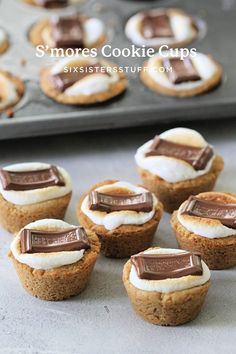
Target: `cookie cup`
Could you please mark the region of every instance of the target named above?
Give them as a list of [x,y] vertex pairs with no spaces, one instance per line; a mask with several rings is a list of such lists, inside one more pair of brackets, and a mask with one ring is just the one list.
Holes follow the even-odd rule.
[[221,81],[223,73],[222,67],[217,63],[214,60],[214,64],[216,67],[216,71],[212,77],[207,80],[206,80],[199,86],[195,88],[182,90],[175,90],[177,89],[167,87],[155,81],[145,68],[148,66],[148,61],[145,61],[142,68],[140,75],[140,79],[144,84],[146,86],[151,90],[159,93],[163,95],[179,97],[191,97],[203,94],[204,93],[210,91],[219,85]]
[[26,205],[17,205],[10,202],[5,199],[0,194],[0,224],[7,230],[12,233],[16,233],[26,225],[36,220],[48,218],[57,219],[64,219],[65,214],[69,203],[71,198],[72,193],[71,192],[61,197],[56,198],[38,203]]
[[83,258],[77,262],[69,265],[65,265],[60,267],[46,270],[34,269],[25,264],[21,263],[15,259],[11,251],[7,254],[13,263],[22,285],[25,290],[32,295],[43,300],[54,301],[62,300],[79,294],[84,290],[88,282],[96,261],[100,248],[99,240],[93,232],[86,230],[90,243],[91,248],[85,251]]
[[194,252],[199,252],[202,258],[210,269],[218,270],[232,267],[236,265],[236,236],[231,236],[222,238],[218,238],[212,239],[198,235],[189,231],[183,226],[180,223],[177,218],[177,211],[175,211],[171,218],[171,224],[175,234],[179,247],[182,249]]
[[15,100],[16,101],[4,106],[4,108],[0,108],[0,113],[12,108],[20,101],[23,96],[25,91],[25,87],[23,81],[9,72],[2,70],[0,70],[0,73],[3,75],[14,84],[18,96],[17,99]]
[[[29,33],[29,41],[36,47],[39,45],[45,45],[48,44],[44,42],[42,34],[45,29],[49,29],[50,27],[50,20],[48,19],[43,19],[33,25]],[[93,48],[97,48],[103,45],[105,42],[107,38],[105,33],[104,33],[97,39],[96,43],[95,41],[92,45],[86,45],[85,47],[90,49]],[[85,19],[86,21],[86,16],[80,16],[84,22]]]
[[[111,83],[109,89],[105,91],[100,92],[89,95],[80,94],[80,95],[69,96],[60,91],[54,87],[50,80],[50,68],[43,68],[40,74],[40,85],[42,90],[45,95],[59,103],[69,105],[87,105],[104,102],[109,100],[119,95],[125,91],[127,87],[127,81],[123,73],[119,72],[117,74],[119,78],[117,82]],[[117,65],[109,63],[109,66],[118,69]]]
[[184,290],[168,293],[164,293],[153,291],[146,291],[138,289],[131,284],[129,279],[131,268],[131,261],[129,260],[125,265],[123,271],[123,282],[134,310],[142,319],[156,325],[173,326],[180,325],[195,319],[199,313],[201,309],[210,285],[210,280],[199,286]]
[[113,184],[117,180],[106,180],[106,181],[99,183],[95,185],[82,197],[77,206],[77,215],[79,222],[83,227],[93,231],[97,234],[101,243],[101,251],[106,257],[117,258],[124,258],[129,257],[134,254],[142,251],[148,248],[151,244],[155,233],[162,215],[163,209],[162,204],[159,202],[156,208],[156,211],[152,219],[144,224],[140,225],[122,225],[117,228],[113,230],[108,230],[102,225],[98,225],[93,223],[81,210],[81,205],[84,199],[88,193],[95,189],[104,185]]
[[164,206],[164,210],[170,213],[177,209],[183,201],[184,201],[191,195],[195,195],[203,192],[212,190],[220,173],[224,166],[224,162],[221,156],[217,155],[214,160],[210,171],[203,175],[196,178],[179,182],[173,183],[168,182],[146,170],[138,167],[138,171],[141,178],[144,186],[156,195],[159,200]]

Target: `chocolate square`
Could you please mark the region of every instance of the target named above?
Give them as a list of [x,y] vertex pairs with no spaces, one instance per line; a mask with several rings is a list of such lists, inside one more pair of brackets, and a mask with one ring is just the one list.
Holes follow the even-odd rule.
[[182,209],[181,214],[185,214],[197,217],[213,219],[220,221],[224,225],[232,229],[236,229],[236,204],[222,203],[199,198],[194,196],[190,196],[184,208]]
[[52,166],[49,168],[41,170],[27,171],[14,172],[1,169],[0,172],[0,181],[2,184],[4,190],[14,190],[19,191],[30,190],[49,187],[50,186],[64,186],[65,182],[59,171],[56,166]]
[[213,155],[213,149],[209,146],[203,147],[205,148],[200,148],[188,145],[175,143],[161,138],[157,135],[153,140],[149,150],[145,154],[146,157],[153,156],[166,156],[171,157],[185,161],[194,167],[195,170],[200,170],[204,169],[209,161]]
[[142,193],[134,195],[130,194],[124,195],[115,194],[117,195],[101,193],[97,191],[92,191],[89,195],[89,206],[90,210],[96,210],[100,211],[111,212],[125,210],[130,210],[140,212],[150,212],[153,207],[153,200],[151,192]]
[[55,47],[61,48],[76,47],[81,48],[84,46],[83,43],[83,29],[81,21],[79,19],[78,15],[72,15],[74,16],[60,17],[52,17],[51,21],[52,35],[53,38],[55,43]]
[[148,14],[145,14],[142,20],[142,33],[144,37],[144,38],[149,39],[161,37],[173,37],[174,35],[171,27],[170,20],[169,16],[166,14],[153,15],[150,13],[146,13]]
[[60,7],[64,7],[64,6],[68,5],[68,0],[35,0],[36,5],[42,6],[46,8]]
[[135,268],[138,275],[140,279],[155,280],[161,280],[171,278],[179,278],[184,276],[193,275],[202,275],[202,267],[201,260],[200,256],[189,252],[183,252],[185,253],[173,254],[149,254],[141,253],[137,255],[131,257],[131,261]]
[[[176,84],[185,83],[183,82],[197,81],[201,80],[201,78],[199,74],[193,64],[190,58],[185,58],[182,60],[179,58],[164,58],[163,63],[164,67],[167,71],[166,72],[171,83]],[[168,70],[168,69],[172,69],[173,70]]]
[[79,227],[63,231],[58,232],[42,231],[26,229],[23,229],[20,236],[21,242],[21,253],[48,253],[53,252],[74,251],[79,250],[86,249],[90,248],[89,240],[85,231],[83,227]]

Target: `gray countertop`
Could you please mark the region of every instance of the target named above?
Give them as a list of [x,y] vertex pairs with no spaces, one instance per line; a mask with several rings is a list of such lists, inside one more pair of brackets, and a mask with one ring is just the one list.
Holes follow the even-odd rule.
[[[235,343],[236,329],[236,269],[212,272],[212,285],[201,313],[197,319],[185,325],[177,327],[158,327],[145,322],[136,316],[132,309],[121,280],[122,268],[125,260],[106,259],[100,256],[87,289],[81,295],[62,302],[47,302],[31,297],[22,289],[12,265],[6,255],[12,236],[1,229],[0,238],[0,353],[62,353],[69,354],[76,353],[101,354],[156,353],[164,354],[175,353],[218,353],[231,354],[236,353]],[[133,158],[136,148],[156,133],[166,129],[171,126],[156,126],[145,128],[75,134],[69,135],[0,142],[0,165],[26,161],[41,161],[61,165],[69,171],[73,180],[73,196],[66,218],[67,222],[76,223],[75,206],[82,192],[96,182],[108,178],[116,178],[137,183],[139,179],[135,167]],[[218,181],[216,190],[236,192],[235,176],[236,172],[236,122],[232,121],[214,123],[195,123],[192,127],[198,129],[215,147],[225,159],[225,169]],[[156,233],[154,244],[163,247],[176,247],[176,241],[169,224],[169,215],[165,214]]]

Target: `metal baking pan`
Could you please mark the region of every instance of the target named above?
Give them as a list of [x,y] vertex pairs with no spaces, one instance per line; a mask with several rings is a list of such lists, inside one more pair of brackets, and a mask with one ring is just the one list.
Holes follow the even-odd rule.
[[[236,48],[234,42],[236,7],[236,2],[227,0],[200,0],[196,1],[182,0],[145,1],[125,0],[87,0],[83,4],[77,5],[75,10],[99,17],[106,23],[108,32],[108,44],[121,48],[131,45],[124,33],[124,26],[128,18],[136,12],[149,7],[178,7],[203,20],[206,25],[206,33],[191,45],[199,51],[212,54],[215,59],[221,63],[224,69],[224,76],[221,85],[213,91],[200,96],[182,99],[163,96],[152,92],[141,83],[137,74],[128,73],[129,87],[125,94],[104,104],[85,107],[74,107],[58,104],[44,96],[38,84],[38,77],[41,66],[48,62],[48,57],[36,58],[35,53],[35,48],[28,42],[27,37],[30,26],[39,19],[51,15],[52,11],[38,8],[25,4],[19,0],[1,0],[0,5],[0,24],[9,32],[11,39],[11,47],[6,54],[0,57],[0,67],[14,73],[23,79],[26,85],[26,94],[16,108],[14,118],[7,118],[3,113],[0,117],[0,139],[31,136],[36,136],[88,130],[103,129],[143,125],[171,121],[227,118],[234,117],[236,110],[236,73],[233,59],[236,55]],[[119,65],[142,65],[144,59],[120,58],[112,59]],[[75,8],[69,7],[65,9],[53,11],[59,13],[72,13]],[[22,66],[22,59],[26,59],[26,65]]]

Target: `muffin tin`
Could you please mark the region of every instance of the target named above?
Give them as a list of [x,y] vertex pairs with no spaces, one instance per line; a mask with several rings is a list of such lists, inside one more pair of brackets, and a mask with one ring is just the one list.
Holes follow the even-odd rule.
[[[26,87],[26,94],[16,107],[14,117],[8,119],[3,113],[0,117],[0,139],[54,134],[79,131],[144,125],[162,122],[208,119],[227,118],[233,117],[236,107],[235,91],[236,87],[236,73],[233,63],[233,58],[235,57],[234,32],[236,9],[236,3],[227,0],[209,1],[200,0],[196,1],[180,0],[145,1],[125,0],[88,0],[84,3],[58,10],[45,10],[25,4],[20,0],[2,0],[0,4],[0,25],[8,31],[11,41],[11,47],[4,55],[0,56],[0,67],[5,70],[9,70],[24,80]],[[214,58],[222,64],[224,71],[223,83],[212,92],[200,96],[183,99],[167,97],[152,92],[141,83],[138,73],[134,74],[130,73],[126,74],[129,84],[127,91],[119,97],[104,104],[84,107],[74,107],[57,104],[48,98],[41,92],[38,82],[40,68],[51,60],[47,55],[40,59],[35,57],[35,49],[29,42],[27,37],[29,29],[34,22],[53,13],[64,14],[69,14],[76,10],[102,19],[107,26],[108,36],[107,43],[115,47],[123,48],[131,45],[130,41],[125,37],[124,27],[127,20],[132,14],[149,7],[173,7],[182,8],[188,13],[201,19],[202,24],[206,23],[206,30],[201,31],[200,38],[191,45],[201,52],[212,54]],[[122,66],[134,65],[141,66],[145,58],[121,58],[109,58]]]

